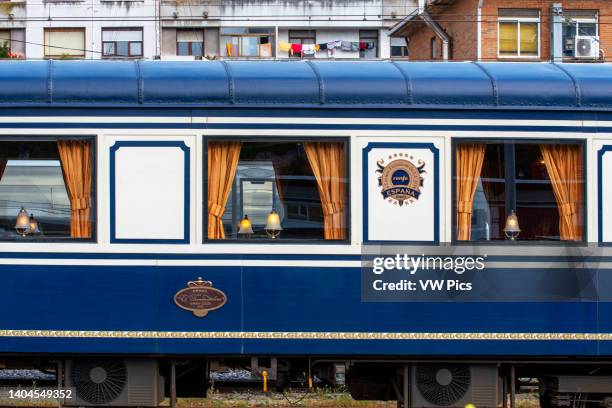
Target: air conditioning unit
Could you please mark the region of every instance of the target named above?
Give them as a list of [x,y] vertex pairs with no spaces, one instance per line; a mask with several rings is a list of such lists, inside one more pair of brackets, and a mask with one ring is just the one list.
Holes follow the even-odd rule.
[[574,57],[584,59],[597,59],[599,56],[599,37],[595,36],[576,36],[574,43]]
[[470,403],[477,407],[498,407],[498,371],[496,365],[441,364],[423,364],[412,366],[412,386],[412,408],[463,407]]
[[64,406],[117,406],[128,407],[132,406],[147,407],[156,407],[164,400],[164,380],[159,374],[158,362],[150,359],[122,359],[90,358],[66,360],[65,371],[65,385],[73,390],[72,398],[65,400]]

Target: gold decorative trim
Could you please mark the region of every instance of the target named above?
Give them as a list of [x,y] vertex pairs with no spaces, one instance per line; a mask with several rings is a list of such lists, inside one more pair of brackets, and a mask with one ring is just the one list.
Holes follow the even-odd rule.
[[430,333],[422,332],[418,333],[352,332],[201,332],[179,331],[87,331],[65,330],[0,330],[0,337],[56,338],[125,338],[148,339],[237,339],[242,340],[263,339],[286,340],[460,340],[519,341],[612,341],[612,333]]

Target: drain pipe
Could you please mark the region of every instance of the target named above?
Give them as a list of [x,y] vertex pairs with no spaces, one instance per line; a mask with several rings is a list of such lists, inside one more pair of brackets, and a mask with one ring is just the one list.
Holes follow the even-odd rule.
[[482,9],[484,0],[480,0],[478,1],[477,12],[477,60],[480,61],[482,60]]

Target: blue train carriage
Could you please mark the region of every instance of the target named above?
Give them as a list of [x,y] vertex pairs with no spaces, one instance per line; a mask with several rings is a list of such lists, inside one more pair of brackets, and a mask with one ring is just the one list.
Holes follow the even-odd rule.
[[396,400],[402,408],[449,406],[503,407],[527,386],[540,387],[542,406],[612,406],[612,259],[608,246],[612,239],[612,145],[612,66],[605,64],[420,63],[388,62],[192,62],[12,61],[0,63],[0,237],[0,306],[0,360],[8,369],[32,364],[55,373],[52,381],[75,392],[65,405],[156,406],[164,396],[205,395],[209,373],[224,367],[248,367],[257,383],[265,370],[269,383],[282,389],[304,373],[317,384],[346,384],[356,399]]

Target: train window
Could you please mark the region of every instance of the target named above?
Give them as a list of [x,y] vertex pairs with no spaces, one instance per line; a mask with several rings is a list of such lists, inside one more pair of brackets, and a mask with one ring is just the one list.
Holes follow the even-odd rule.
[[583,153],[583,144],[579,142],[553,143],[528,143],[513,141],[471,141],[455,143],[455,172],[454,176],[455,190],[455,236],[458,241],[526,240],[531,241],[582,241],[584,237],[584,197],[585,189]]
[[212,140],[207,143],[207,193],[208,197],[207,236],[208,240],[261,240],[266,242],[296,240],[327,240],[342,241],[348,239],[348,190],[347,143],[343,140],[331,139],[312,141],[238,141]]
[[51,140],[47,139],[34,142],[14,141],[0,141],[0,239],[23,241],[54,240],[85,240],[94,238],[93,197],[93,144],[91,139],[67,139]]

